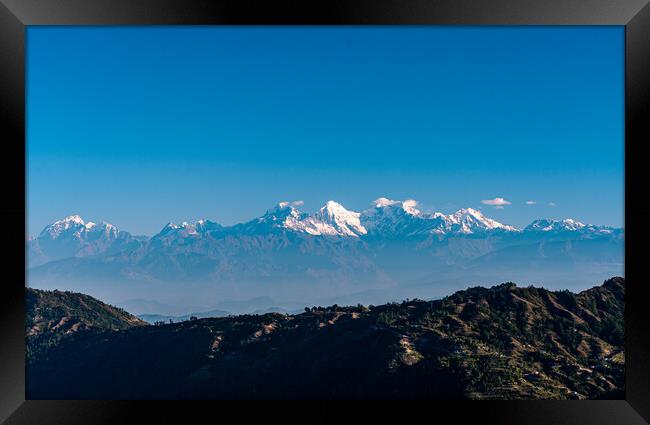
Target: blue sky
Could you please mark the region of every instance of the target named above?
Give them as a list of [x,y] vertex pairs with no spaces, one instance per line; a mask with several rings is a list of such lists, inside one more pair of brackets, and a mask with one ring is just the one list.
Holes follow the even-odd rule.
[[[356,211],[366,209],[374,198],[417,199],[422,209],[449,212],[461,207],[475,207],[501,222],[522,226],[537,218],[576,218],[589,223],[623,226],[624,114],[624,27],[361,27],[357,28],[171,27],[29,27],[27,36],[27,115],[28,231],[36,235],[44,225],[73,213],[94,221],[105,220],[137,234],[154,234],[168,222],[208,218],[226,224],[249,220],[281,201],[304,200],[303,211],[313,212],[331,198]],[[499,197],[511,203],[500,209],[480,202]]]

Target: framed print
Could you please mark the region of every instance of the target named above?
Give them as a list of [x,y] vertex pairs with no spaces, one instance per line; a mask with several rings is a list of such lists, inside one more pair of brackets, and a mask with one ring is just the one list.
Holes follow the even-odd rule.
[[[5,269],[13,272],[4,286],[1,419],[9,423],[155,423],[176,416],[185,423],[215,410],[244,420],[285,421],[288,402],[309,403],[316,414],[308,421],[361,420],[374,416],[399,420],[405,412],[391,401],[407,401],[475,423],[643,424],[648,422],[649,338],[645,322],[647,291],[641,274],[650,208],[643,190],[643,148],[647,135],[650,9],[645,1],[528,2],[484,1],[292,3],[64,1],[2,1],[2,79],[5,194]],[[347,415],[335,402],[391,400],[378,406],[358,402]]]

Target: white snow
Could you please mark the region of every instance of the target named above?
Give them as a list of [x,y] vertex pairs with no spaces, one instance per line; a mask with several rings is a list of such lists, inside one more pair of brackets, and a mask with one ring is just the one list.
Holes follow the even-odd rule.
[[448,216],[447,217],[450,222],[461,227],[461,233],[474,233],[477,231],[493,230],[498,229],[509,231],[518,231],[515,227],[503,224],[487,217],[480,211],[470,208],[463,208]]
[[334,201],[329,201],[313,215],[307,215],[300,212],[292,206],[278,204],[280,208],[290,208],[289,213],[285,215],[281,226],[287,229],[312,235],[347,236],[356,237],[366,234],[367,230],[360,224],[360,213],[347,210],[340,204]]
[[78,215],[70,215],[61,220],[56,221],[48,226],[45,227],[41,233],[41,237],[47,235],[52,239],[56,239],[69,232],[70,230],[74,237],[79,237],[79,233],[81,228],[85,228],[85,224],[83,219]]
[[72,238],[81,240],[86,238],[90,234],[104,233],[103,238],[114,239],[117,235],[118,231],[116,227],[109,223],[103,222],[99,225],[92,221],[86,222],[78,215],[71,215],[63,219],[56,221],[44,228],[39,237],[47,237],[53,240],[70,235]]
[[533,221],[525,230],[532,231],[541,231],[545,232],[558,231],[577,231],[588,230],[592,231],[596,229],[600,230],[602,227],[590,225],[586,225],[583,223],[574,219],[569,218],[561,220],[543,219]]
[[397,201],[382,197],[374,201],[375,208],[364,212],[362,216],[364,226],[375,231],[389,233],[395,235],[404,234],[409,236],[417,234],[441,234],[454,233],[469,234],[480,232],[496,230],[511,231],[519,231],[515,227],[503,224],[484,216],[480,211],[469,208],[461,209],[452,214],[447,215],[440,212],[436,212],[432,214],[424,214],[417,208],[418,202],[414,200]]

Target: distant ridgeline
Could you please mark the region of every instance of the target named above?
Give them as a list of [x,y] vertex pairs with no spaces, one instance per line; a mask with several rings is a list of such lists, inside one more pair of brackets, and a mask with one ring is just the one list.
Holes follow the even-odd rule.
[[276,313],[187,320],[181,323],[148,325],[128,314],[82,294],[28,290],[27,328],[28,358],[27,398],[34,399],[62,399],[323,398],[579,399],[592,398],[622,398],[624,387],[624,279],[616,277],[599,286],[576,294],[508,283],[490,288],[474,287],[435,301],[412,300],[377,306],[306,308],[302,314],[288,315]]
[[[273,298],[272,304],[256,308],[280,307],[291,312],[295,306],[279,304],[290,299],[300,304],[334,304],[379,303],[413,297],[436,298],[465,287],[469,283],[516,281],[554,289],[565,288],[580,290],[615,275],[623,275],[624,229],[585,224],[575,220],[537,220],[522,229],[500,223],[471,208],[463,208],[452,214],[426,213],[418,210],[416,201],[394,201],[380,197],[371,209],[361,212],[350,211],[332,200],[313,214],[302,213],[291,203],[283,202],[260,216],[244,223],[226,227],[208,220],[177,224],[170,223],[152,237],[138,237],[107,223],[95,224],[74,215],[46,226],[39,235],[27,241],[30,286],[45,289],[66,289],[98,296],[107,302],[118,303],[136,314],[153,313],[169,316],[214,309],[220,301],[265,296]],[[130,301],[135,298],[161,303],[173,299],[179,310],[142,310]],[[204,295],[214,294],[217,286],[220,298],[207,300]],[[178,306],[180,290],[187,304]],[[185,283],[192,283],[193,291],[183,290]]]

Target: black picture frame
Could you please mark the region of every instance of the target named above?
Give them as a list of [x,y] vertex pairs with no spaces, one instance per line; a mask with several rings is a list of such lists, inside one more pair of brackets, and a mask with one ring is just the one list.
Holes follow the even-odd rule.
[[[650,200],[644,193],[644,144],[650,141],[648,126],[650,114],[650,7],[647,0],[387,0],[327,1],[119,0],[0,0],[0,117],[3,146],[0,171],[4,198],[0,210],[5,246],[11,247],[2,256],[4,276],[0,301],[0,421],[7,423],[89,424],[135,422],[141,423],[166,422],[175,417],[184,423],[198,423],[201,415],[207,414],[211,422],[224,421],[226,417],[240,418],[236,422],[251,422],[255,420],[312,422],[369,420],[373,416],[387,420],[399,420],[416,413],[427,421],[453,417],[454,422],[513,424],[647,424],[650,420],[650,333],[647,326],[648,280],[643,274],[644,242],[649,240]],[[51,401],[25,400],[24,304],[26,183],[25,170],[25,27],[36,25],[164,25],[227,25],[244,24],[267,25],[559,25],[617,25],[625,27],[625,181],[626,347],[626,400],[556,401],[489,401],[473,402],[425,401],[412,408],[389,403],[311,403],[302,414],[285,403],[210,401],[201,402]]]

